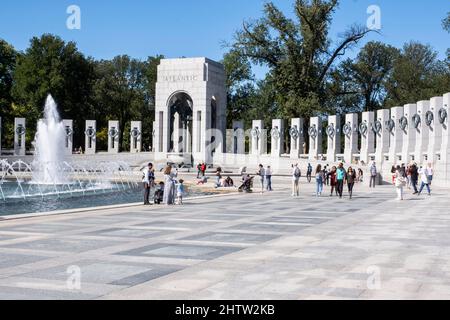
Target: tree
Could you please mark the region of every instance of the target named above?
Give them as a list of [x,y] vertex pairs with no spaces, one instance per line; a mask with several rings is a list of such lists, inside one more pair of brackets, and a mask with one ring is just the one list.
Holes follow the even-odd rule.
[[57,102],[62,118],[74,119],[74,141],[75,145],[84,143],[84,122],[87,116],[92,114],[91,94],[92,82],[94,78],[94,70],[92,61],[86,58],[78,50],[73,42],[66,43],[59,37],[49,34],[45,34],[39,38],[35,37],[31,39],[30,46],[23,55],[18,56],[16,69],[14,75],[14,83],[12,89],[13,96],[17,104],[26,108],[27,112],[28,132],[33,135],[37,120],[41,117],[47,95],[51,94]]
[[[11,95],[11,90],[13,83],[13,74],[15,67],[17,56],[18,54],[13,47],[4,40],[0,39],[0,116],[2,119],[3,124],[0,124],[0,130],[4,131],[1,135],[4,145],[11,145],[13,135],[7,133],[12,132],[12,113],[13,99]],[[2,129],[5,127],[6,130]]]
[[[394,63],[399,53],[397,49],[391,46],[378,42],[369,42],[363,47],[354,61],[348,59],[342,62],[334,77],[336,87],[334,89],[334,96],[346,95],[347,103],[351,103],[348,107],[354,111],[373,111],[382,107],[387,94],[385,85],[387,80],[390,76],[394,67]],[[347,96],[357,96],[352,98]]]
[[426,100],[435,95],[440,95],[448,90],[450,81],[450,75],[448,67],[443,62],[437,59],[437,54],[429,45],[425,45],[415,42],[410,42],[405,44],[399,56],[395,60],[392,75],[386,83],[387,92],[388,92],[386,104],[389,107],[405,104],[422,100]]
[[448,11],[447,16],[442,22],[443,27],[446,31],[450,32],[450,11],[449,13]]
[[243,119],[248,110],[252,108],[252,100],[255,94],[255,89],[253,84],[254,78],[250,62],[239,54],[236,50],[232,50],[225,54],[222,63],[224,66],[226,77],[227,99],[227,117],[228,127],[232,127],[232,121],[236,119]]
[[[443,21],[443,26],[444,30],[446,30],[449,34],[450,32],[450,11],[449,13],[448,11],[447,16]],[[450,69],[450,49],[447,49],[447,58],[446,62],[449,69]]]
[[129,133],[124,131],[126,124],[134,118],[140,118],[144,109],[149,107],[146,101],[146,63],[125,55],[114,57],[112,61],[102,60],[96,64],[97,79],[94,85],[96,111],[96,119],[102,119],[101,127],[106,125],[107,120],[118,120],[120,128],[120,138],[122,150],[127,150],[128,144],[124,143],[124,135]]
[[331,42],[328,38],[328,32],[332,19],[332,15],[338,5],[338,0],[296,0],[294,5],[296,21],[289,19],[271,2],[264,5],[264,18],[251,22],[245,22],[242,29],[236,33],[232,48],[241,56],[256,64],[268,66],[270,76],[276,89],[276,99],[282,115],[286,117],[302,116],[306,118],[323,111],[327,102],[326,83],[334,64],[339,57],[345,54],[346,50],[358,43],[370,30],[356,26],[352,27],[342,35],[342,39],[331,49]]

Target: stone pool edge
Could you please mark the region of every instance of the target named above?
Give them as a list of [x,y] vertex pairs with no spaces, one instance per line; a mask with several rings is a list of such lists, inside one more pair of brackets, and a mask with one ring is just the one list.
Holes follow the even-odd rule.
[[[0,216],[0,221],[6,221],[22,219],[38,217],[52,216],[68,214],[80,213],[92,211],[98,211],[114,209],[120,208],[135,207],[145,207],[141,202],[138,203],[133,203],[121,204],[105,206],[91,207],[74,209],[60,210],[45,212],[29,213]],[[228,196],[242,194],[238,192],[230,192],[228,193],[202,196],[198,196],[190,198],[186,198],[183,202],[189,202],[193,200],[207,199],[212,198]]]

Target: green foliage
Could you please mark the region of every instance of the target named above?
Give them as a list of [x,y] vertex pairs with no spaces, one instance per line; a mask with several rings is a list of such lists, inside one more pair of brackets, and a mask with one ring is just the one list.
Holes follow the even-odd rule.
[[84,124],[85,116],[91,114],[93,107],[91,103],[92,85],[94,74],[93,61],[85,58],[78,50],[73,42],[65,43],[61,38],[49,34],[45,34],[39,38],[35,37],[31,39],[30,46],[24,53],[18,57],[14,77],[12,92],[16,104],[27,107],[27,126],[31,135],[35,131],[37,120],[41,117],[47,95],[51,94],[57,103],[62,117],[74,120],[75,133],[74,138],[76,144],[80,144],[83,140]]
[[280,114],[289,117],[302,116],[307,118],[315,114],[326,112],[327,92],[327,80],[337,58],[363,38],[369,31],[361,27],[355,26],[350,28],[332,48],[331,42],[328,38],[328,32],[332,19],[332,15],[338,4],[337,0],[326,1],[322,0],[296,0],[294,7],[296,20],[289,19],[271,2],[265,4],[263,18],[252,22],[245,22],[242,29],[236,33],[232,50],[250,62],[268,67],[270,71],[270,81],[275,90],[276,97],[273,101],[277,104]]
[[444,30],[445,30],[450,33],[450,11],[449,13],[448,11],[447,16],[442,22],[442,23]]
[[429,45],[425,45],[415,42],[410,42],[405,44],[394,64],[392,75],[388,80],[386,86],[388,94],[386,104],[389,107],[410,103],[422,100],[427,100],[436,95],[441,95],[449,90],[449,81],[450,73],[448,67],[441,61],[437,60],[437,54]]
[[386,87],[386,82],[391,76],[395,62],[399,56],[399,50],[391,46],[378,42],[369,42],[363,47],[354,61],[348,59],[342,62],[337,70],[333,73],[334,81],[332,89],[335,97],[339,97],[346,96],[340,102],[343,112],[350,111],[372,111],[382,107],[387,94]]

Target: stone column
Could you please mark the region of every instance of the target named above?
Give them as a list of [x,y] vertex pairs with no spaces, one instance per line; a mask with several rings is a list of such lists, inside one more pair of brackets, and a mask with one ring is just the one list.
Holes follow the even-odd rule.
[[320,118],[318,117],[312,117],[310,120],[310,126],[308,130],[309,139],[310,143],[309,150],[309,160],[311,161],[318,160],[318,155],[322,153],[322,122]]
[[67,120],[63,120],[63,125],[65,129],[66,134],[65,141],[65,146],[64,153],[67,155],[71,155],[73,152],[73,120],[69,120],[65,119]]
[[429,126],[426,125],[426,120],[425,118],[427,113],[430,109],[430,105],[429,101],[419,101],[417,104],[417,113],[413,117],[411,125],[415,128],[416,134],[416,143],[414,149],[415,153],[414,157],[414,161],[420,166],[425,164],[425,154],[428,148],[429,134]]
[[108,153],[110,153],[114,154],[119,153],[119,142],[120,134],[119,121],[108,121]]
[[377,143],[376,150],[376,155],[375,157],[377,162],[381,164],[385,161],[385,156],[389,151],[389,145],[390,139],[389,132],[386,128],[387,123],[390,118],[390,110],[388,109],[377,110],[377,117],[376,121],[372,124],[372,130],[375,134]]
[[399,158],[398,157],[402,150],[403,135],[403,131],[400,129],[400,125],[399,121],[403,116],[404,112],[403,111],[403,107],[395,107],[391,109],[391,119],[388,121],[387,128],[389,130],[390,138],[389,161],[394,165],[398,162]]
[[290,153],[290,158],[293,159],[299,159],[300,155],[304,153],[303,147],[304,141],[305,143],[303,132],[304,120],[301,118],[294,118],[292,119],[291,120],[291,127],[289,133],[291,138]]
[[358,145],[358,130],[357,126],[358,120],[358,114],[353,113],[351,114],[346,114],[345,123],[342,130],[344,134],[345,140],[344,160],[347,164],[351,164],[353,160],[353,154],[357,153]]
[[17,156],[25,156],[26,152],[26,122],[25,118],[15,118],[14,135],[14,155]]
[[180,143],[180,120],[180,116],[178,112],[175,112],[174,116],[173,129],[173,133],[171,139],[173,143],[173,150],[168,150],[173,152],[178,153],[181,151],[182,147]]
[[371,128],[374,122],[375,117],[374,112],[362,112],[362,121],[359,127],[359,132],[361,136],[361,141],[360,160],[367,164],[370,159],[370,155],[375,152],[375,136],[373,131]]
[[[427,163],[436,163],[437,157],[437,153],[441,151],[442,137],[442,126],[439,122],[439,111],[443,106],[443,97],[433,97],[430,101],[430,111],[426,117],[426,122],[429,127],[429,139],[427,157]],[[432,117],[433,121],[430,121]]]
[[141,152],[142,148],[142,122],[140,121],[131,121],[130,132],[130,153],[137,153]]
[[404,106],[404,116],[400,119],[399,124],[400,129],[403,131],[402,154],[402,163],[408,164],[412,159],[411,152],[413,154],[416,143],[416,130],[413,123],[413,118],[417,112],[417,104],[408,104]]
[[86,120],[85,141],[85,154],[95,154],[96,152],[96,120]]
[[241,120],[237,121],[233,121],[233,126],[231,140],[231,153],[236,154],[245,154],[245,141],[244,122]]
[[442,121],[442,143],[441,152],[440,171],[443,177],[444,184],[443,185],[447,187],[450,186],[450,127],[449,129],[450,123],[449,119],[450,113],[450,93],[446,93],[443,97],[443,110],[446,110],[441,112],[441,116],[440,121]]
[[273,119],[272,121],[271,138],[271,153],[272,157],[280,157],[283,153],[284,155],[284,121],[281,119]]
[[336,162],[336,154],[341,153],[341,122],[339,116],[334,115],[328,117],[328,125],[326,130],[327,138],[327,161]]
[[251,131],[252,139],[252,155],[260,155],[265,154],[267,149],[266,144],[266,130],[264,130],[264,125],[262,120],[253,120],[252,125],[252,133]]

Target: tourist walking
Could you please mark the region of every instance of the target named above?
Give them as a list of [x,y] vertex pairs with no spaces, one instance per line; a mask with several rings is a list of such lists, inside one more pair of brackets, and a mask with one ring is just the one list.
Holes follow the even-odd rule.
[[150,205],[149,198],[151,190],[154,186],[155,177],[153,165],[152,163],[149,163],[147,167],[143,170],[143,181],[142,179],[144,190],[144,205]]
[[201,171],[202,177],[204,177],[206,172],[206,165],[207,164],[203,163],[201,165]]
[[261,189],[261,194],[264,193],[264,187],[265,171],[264,167],[261,163],[259,166],[258,172],[257,170],[257,175],[261,176],[260,177]]
[[434,171],[431,163],[428,163],[428,165],[426,169],[426,173],[428,177],[428,186],[431,186],[433,179]]
[[337,191],[340,199],[343,195],[343,189],[346,172],[344,168],[343,163],[340,163],[338,166],[336,173],[337,189]]
[[322,192],[323,192],[324,176],[324,172],[320,164],[318,164],[316,168],[315,174],[316,184],[316,195],[317,197],[321,196]]
[[418,185],[418,181],[419,175],[417,165],[414,163],[413,163],[410,168],[410,174],[411,184],[413,188],[414,192],[413,194],[418,194],[418,188],[417,190]]
[[403,189],[406,185],[406,171],[405,173],[401,166],[397,166],[395,171],[394,178],[394,183],[396,190],[397,196],[396,200],[403,200]]
[[175,202],[175,185],[176,181],[174,173],[172,172],[172,168],[169,164],[164,170],[164,177],[165,181],[164,188],[163,203],[167,205],[173,205]]
[[346,174],[346,178],[348,189],[349,194],[349,198],[352,199],[353,194],[353,190],[357,177],[356,172],[354,171],[352,167],[349,167]]
[[308,183],[310,183],[312,178],[312,171],[313,169],[310,163],[308,163],[306,176],[307,178]]
[[418,192],[418,195],[420,195],[425,187],[427,188],[427,191],[429,196],[431,195],[430,182],[429,177],[429,173],[428,168],[422,168],[422,166],[419,170],[419,174],[421,182],[421,184],[420,188]]
[[331,188],[330,197],[333,196],[333,192],[335,192],[336,196],[338,195],[337,187],[336,172],[337,168],[334,165],[330,171],[329,175],[330,183]]
[[272,186],[272,171],[270,166],[267,166],[267,168],[265,170],[266,189],[268,191],[273,191]]
[[197,179],[200,179],[202,172],[202,165],[200,162],[197,166]]
[[375,162],[372,162],[370,169],[370,178],[369,187],[371,188],[375,188],[376,184],[376,179],[378,175],[377,167]]
[[292,197],[299,196],[299,182],[301,175],[301,171],[297,164],[296,163],[293,167],[292,176]]

